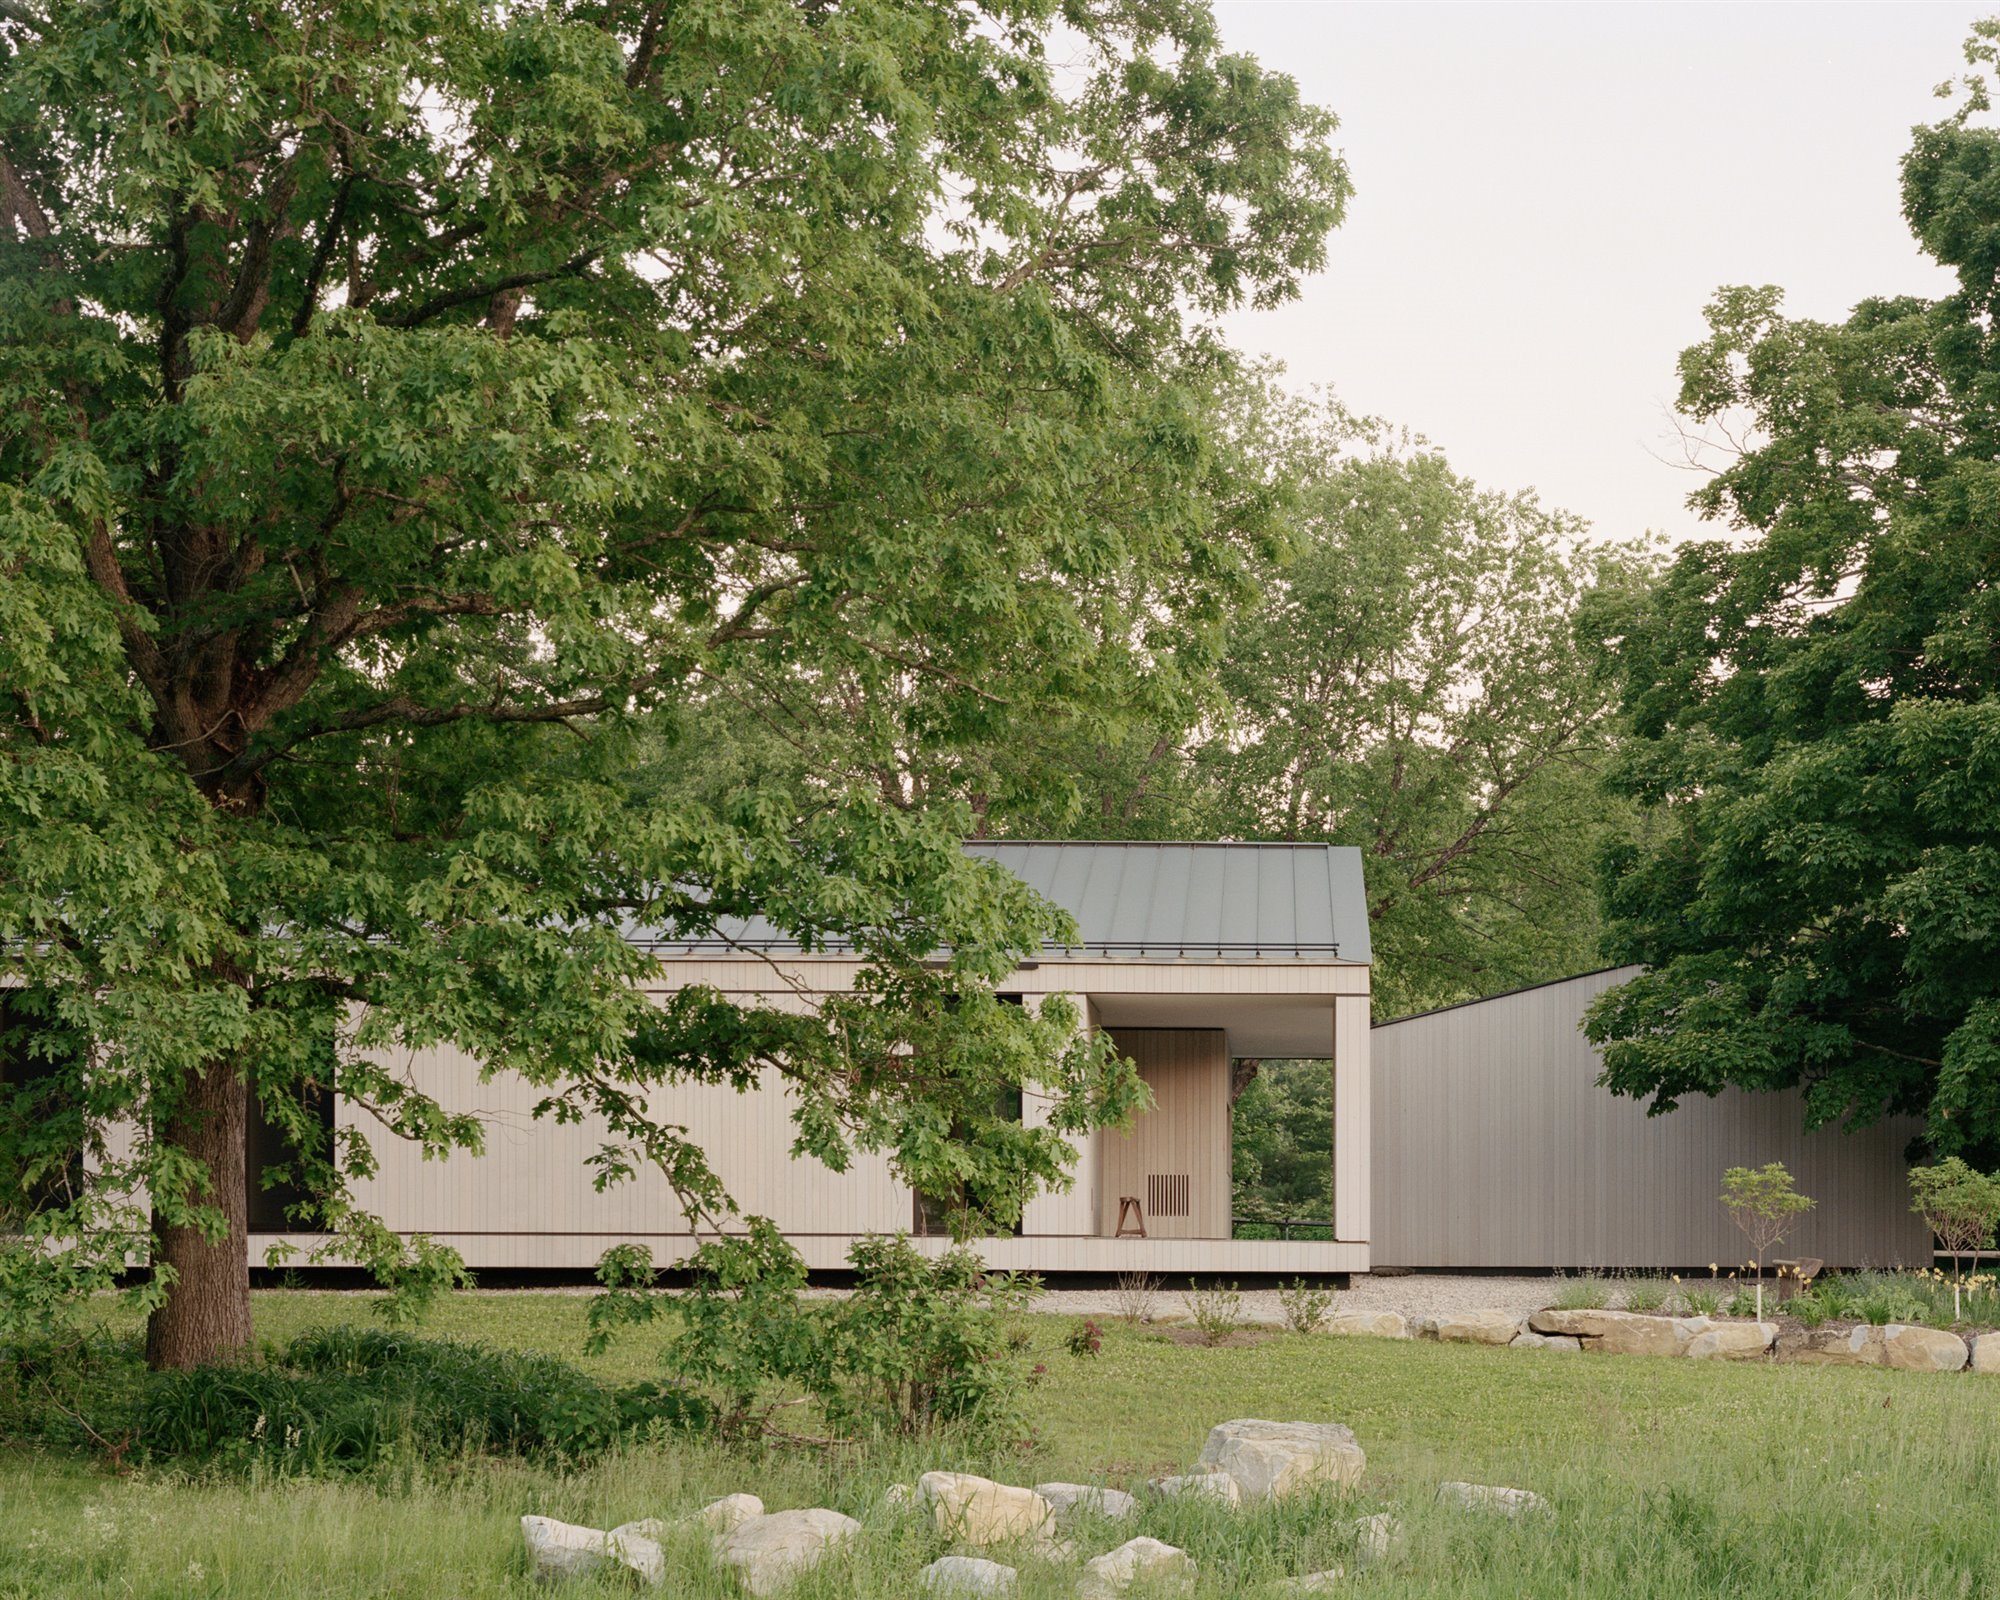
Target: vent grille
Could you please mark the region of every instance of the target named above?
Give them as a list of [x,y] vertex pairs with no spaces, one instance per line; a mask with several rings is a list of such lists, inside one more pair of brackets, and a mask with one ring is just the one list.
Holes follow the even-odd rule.
[[1149,1174],[1147,1180],[1147,1213],[1154,1217],[1187,1217],[1190,1213],[1190,1180],[1187,1174]]

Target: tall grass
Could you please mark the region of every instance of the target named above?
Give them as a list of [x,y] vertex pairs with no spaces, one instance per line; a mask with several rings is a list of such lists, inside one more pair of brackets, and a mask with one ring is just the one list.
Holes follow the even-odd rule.
[[[477,1459],[391,1483],[377,1478],[219,1480],[149,1467],[117,1479],[74,1457],[39,1451],[0,1453],[0,1597],[124,1600],[421,1600],[535,1595],[521,1564],[518,1516],[531,1511],[600,1527],[645,1515],[675,1516],[727,1491],[756,1491],[774,1508],[825,1504],[862,1518],[866,1533],[852,1555],[813,1574],[787,1600],[899,1600],[916,1593],[915,1573],[944,1548],[923,1519],[884,1512],[882,1490],[932,1467],[961,1467],[1022,1484],[1058,1477],[1133,1487],[1155,1472],[1187,1467],[1212,1423],[1240,1415],[1340,1420],[1354,1427],[1370,1459],[1357,1491],[1344,1499],[1238,1513],[1195,1499],[1148,1504],[1133,1529],[1080,1529],[1079,1559],[1141,1531],[1187,1548],[1201,1564],[1198,1600],[1262,1593],[1268,1579],[1347,1563],[1352,1519],[1387,1508],[1407,1525],[1410,1547],[1392,1571],[1359,1584],[1401,1597],[1573,1596],[1681,1600],[1731,1593],[1920,1600],[2000,1592],[2000,1381],[1852,1369],[1608,1359],[1553,1360],[1540,1353],[1402,1341],[1280,1339],[1209,1349],[1121,1325],[1106,1328],[1100,1359],[1077,1363],[1059,1355],[1066,1320],[1030,1317],[1024,1324],[1049,1372],[1032,1397],[1038,1437],[1029,1452],[973,1448],[953,1438],[845,1453],[735,1451],[701,1441],[624,1445],[589,1465]],[[1519,1485],[1549,1496],[1551,1512],[1515,1523],[1436,1506],[1441,1478]],[[697,1536],[670,1540],[668,1593],[691,1600],[737,1597]],[[488,1298],[484,1323],[459,1329],[499,1343],[515,1327],[554,1328],[557,1313],[526,1296]],[[1077,1574],[1012,1550],[997,1553],[1021,1570],[1021,1600],[1069,1600]],[[582,1599],[620,1590],[587,1580],[565,1591]]]

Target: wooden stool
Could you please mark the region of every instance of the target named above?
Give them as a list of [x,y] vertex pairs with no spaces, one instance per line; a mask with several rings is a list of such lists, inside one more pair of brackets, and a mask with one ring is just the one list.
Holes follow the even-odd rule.
[[[1119,1213],[1114,1237],[1147,1237],[1143,1208],[1137,1196],[1121,1196]],[[1128,1229],[1127,1221],[1128,1215],[1134,1220],[1132,1226]]]

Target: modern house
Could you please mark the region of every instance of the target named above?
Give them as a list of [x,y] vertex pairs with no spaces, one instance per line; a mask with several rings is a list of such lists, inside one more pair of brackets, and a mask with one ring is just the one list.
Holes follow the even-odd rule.
[[[1069,1188],[1032,1199],[1017,1235],[976,1241],[991,1265],[1046,1273],[1337,1277],[1385,1266],[1437,1270],[1694,1269],[1741,1262],[1746,1249],[1717,1201],[1724,1169],[1782,1160],[1817,1205],[1791,1233],[1786,1252],[1848,1267],[1930,1262],[1932,1243],[1909,1208],[1906,1151],[1920,1130],[1912,1119],[1806,1133],[1798,1094],[1726,1092],[1659,1117],[1597,1085],[1602,1062],[1579,1030],[1589,1001],[1638,969],[1611,969],[1369,1027],[1371,956],[1360,855],[1353,848],[1289,844],[1025,843],[970,844],[1072,914],[1080,939],[1022,962],[1004,991],[1026,1007],[1063,993],[1139,1067],[1155,1103],[1129,1126],[1082,1139]],[[383,1062],[486,1124],[486,1153],[434,1162],[342,1104],[330,1113],[369,1138],[380,1164],[355,1197],[395,1230],[437,1237],[478,1270],[586,1273],[612,1244],[642,1243],[667,1267],[697,1243],[663,1178],[648,1173],[599,1193],[588,1176],[599,1130],[535,1120],[536,1089],[504,1075],[483,1083],[475,1060],[443,1048]],[[685,1084],[648,1093],[652,1115],[690,1130],[746,1214],[772,1217],[816,1271],[837,1271],[860,1236],[905,1230],[937,1250],[925,1203],[877,1156],[860,1155],[844,1173],[793,1155],[792,1103],[773,1072],[758,1092]],[[1330,1239],[1232,1238],[1232,1076],[1242,1059],[1322,1061],[1332,1080]],[[696,985],[798,1009],[853,986],[859,961],[847,951],[804,952],[769,927],[750,922],[701,940],[631,933],[657,957],[657,992]],[[253,1181],[249,1197],[252,1261],[285,1238],[285,1197]],[[259,1115],[248,1133],[251,1172],[283,1156]],[[1049,1109],[1027,1085],[1021,1114],[1032,1123]]]
[[1917,1119],[1893,1118],[1850,1132],[1832,1126],[1808,1133],[1798,1091],[1689,1096],[1671,1114],[1649,1117],[1643,1102],[1615,1096],[1597,1084],[1603,1061],[1579,1029],[1590,1001],[1641,970],[1624,966],[1376,1025],[1373,1031],[1373,1260],[1394,1267],[1530,1271],[1634,1268],[1702,1272],[1715,1262],[1725,1271],[1746,1259],[1746,1244],[1718,1202],[1723,1171],[1782,1161],[1815,1205],[1787,1236],[1784,1256],[1820,1258],[1831,1268],[1931,1264],[1932,1240],[1910,1208],[1906,1152],[1922,1128]]
[[[978,1241],[990,1265],[1049,1273],[1347,1274],[1370,1265],[1370,949],[1359,852],[1350,848],[1286,844],[980,843],[967,848],[1000,863],[1073,916],[1081,941],[1025,961],[1004,991],[1030,1007],[1052,994],[1073,995],[1090,1028],[1108,1031],[1149,1084],[1156,1104],[1125,1130],[1105,1130],[1082,1142],[1070,1189],[1031,1200],[1019,1235]],[[395,1063],[455,1109],[476,1109],[487,1121],[486,1154],[434,1162],[366,1123],[381,1168],[356,1197],[398,1231],[423,1231],[456,1248],[474,1269],[587,1269],[614,1243],[642,1243],[666,1266],[696,1243],[665,1182],[652,1174],[598,1193],[584,1163],[599,1141],[594,1130],[535,1121],[535,1089],[501,1078],[481,1083],[475,1061],[453,1050],[430,1050]],[[857,1237],[896,1230],[924,1234],[924,1205],[880,1157],[860,1156],[840,1174],[792,1153],[791,1105],[776,1081],[744,1096],[726,1087],[679,1086],[648,1094],[653,1115],[689,1128],[745,1213],[772,1217],[815,1269],[839,1269]],[[1232,1239],[1230,1067],[1237,1058],[1319,1058],[1333,1077],[1333,1241]],[[853,984],[858,960],[840,951],[806,954],[765,926],[747,923],[706,941],[634,934],[657,953],[660,990],[701,983],[728,994],[799,1007]],[[1024,1118],[1047,1114],[1030,1086],[1023,1096]],[[253,1231],[253,1261],[281,1235]]]

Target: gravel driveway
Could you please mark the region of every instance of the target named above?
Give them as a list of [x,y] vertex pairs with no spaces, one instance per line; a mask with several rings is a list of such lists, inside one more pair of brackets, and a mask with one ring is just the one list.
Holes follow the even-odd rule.
[[[1336,1313],[1396,1311],[1413,1321],[1421,1315],[1492,1309],[1523,1315],[1549,1305],[1557,1285],[1552,1277],[1463,1276],[1415,1274],[1406,1276],[1356,1275],[1349,1289],[1338,1294],[1333,1309]],[[1032,1311],[1085,1316],[1119,1316],[1127,1311],[1126,1299],[1115,1289],[1048,1289],[1031,1306]],[[1244,1321],[1281,1325],[1283,1320],[1276,1290],[1242,1290]],[[1155,1317],[1186,1316],[1187,1308],[1181,1285],[1159,1290],[1151,1311]]]

